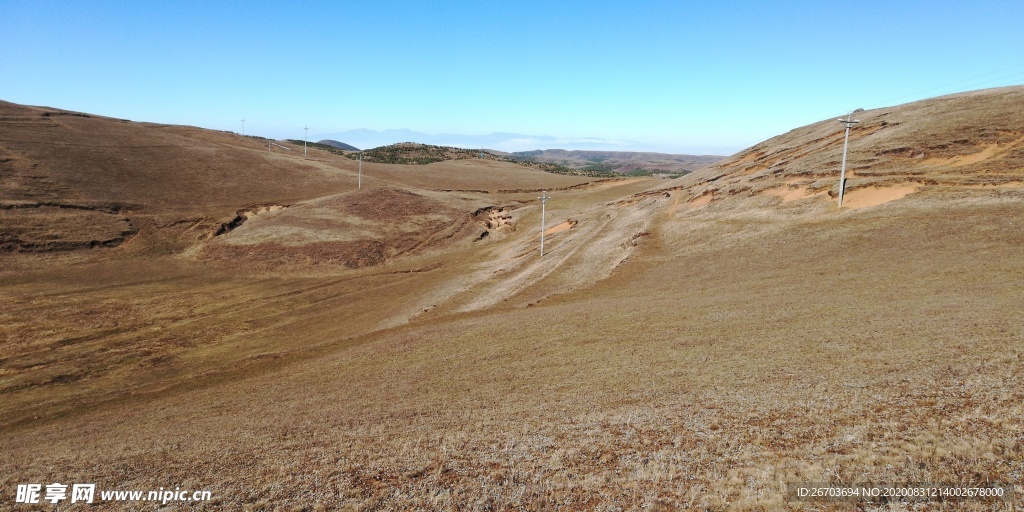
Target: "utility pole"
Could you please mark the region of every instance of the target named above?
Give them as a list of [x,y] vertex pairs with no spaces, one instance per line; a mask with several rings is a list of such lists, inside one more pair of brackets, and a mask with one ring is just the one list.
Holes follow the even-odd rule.
[[304,139],[304,156],[307,156],[307,149],[308,129],[308,125],[304,127],[305,132]]
[[845,120],[841,118],[837,120],[845,126],[845,135],[843,153],[841,168],[841,173],[839,185],[839,192],[838,207],[841,208],[843,201],[845,186],[845,173],[847,153],[849,135],[851,127],[855,124],[861,122],[858,120],[851,120],[852,113],[863,111],[864,110],[859,108],[851,112],[850,112]]
[[542,191],[542,195],[537,199],[541,199],[542,209],[541,227],[540,250],[540,256],[543,257],[544,253],[545,222],[546,210],[546,203],[550,197],[546,193],[546,191]]
[[358,182],[357,180],[358,185],[357,188],[361,190],[361,169],[362,155],[362,151],[360,151],[359,153],[359,157],[358,178]]
[[245,134],[245,118],[241,119],[242,127],[242,133],[240,133],[244,136]]

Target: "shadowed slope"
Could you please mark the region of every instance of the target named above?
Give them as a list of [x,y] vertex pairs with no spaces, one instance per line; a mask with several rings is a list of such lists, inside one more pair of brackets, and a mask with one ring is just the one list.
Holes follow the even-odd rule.
[[0,191],[3,200],[54,201],[122,204],[141,209],[210,213],[241,204],[271,201],[287,201],[319,196],[339,189],[348,181],[295,159],[268,152],[264,140],[234,134],[188,127],[139,123],[41,107],[29,107],[3,102],[0,106],[0,148],[3,173]]
[[179,250],[203,238],[226,215],[245,205],[295,201],[349,189],[349,173],[325,168],[295,157],[268,152],[264,140],[189,127],[139,123],[42,107],[27,107],[0,101],[0,240],[1,249],[20,251],[68,250],[119,245],[143,231],[135,249],[159,253]]

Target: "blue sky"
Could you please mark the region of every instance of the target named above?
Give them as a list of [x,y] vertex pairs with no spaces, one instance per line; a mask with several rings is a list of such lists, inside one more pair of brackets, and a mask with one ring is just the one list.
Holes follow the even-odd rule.
[[310,126],[310,137],[354,130],[409,129],[417,133],[477,136],[499,132],[543,136],[567,149],[596,142],[610,149],[729,154],[771,136],[860,107],[884,106],[962,90],[1024,83],[1024,9],[1019,1],[697,2],[461,2],[116,2],[5,0],[0,25],[0,99],[132,119],[239,131],[244,117],[247,133],[279,138],[302,138],[304,125]]

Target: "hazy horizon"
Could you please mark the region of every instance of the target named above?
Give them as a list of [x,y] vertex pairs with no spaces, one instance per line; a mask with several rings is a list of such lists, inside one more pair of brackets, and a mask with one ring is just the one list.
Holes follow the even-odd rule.
[[[437,134],[424,133],[404,128],[400,129],[377,130],[359,129],[310,135],[311,142],[327,139],[339,141],[363,149],[367,149],[404,142],[412,142],[435,145],[474,149],[478,148],[506,152],[517,152],[537,150],[600,151],[664,153],[668,154],[679,154],[664,148],[653,147],[636,141],[610,140],[596,137],[582,138],[564,138],[549,136],[499,132],[478,135],[445,133]],[[687,154],[728,156],[723,153],[717,153],[713,150]]]

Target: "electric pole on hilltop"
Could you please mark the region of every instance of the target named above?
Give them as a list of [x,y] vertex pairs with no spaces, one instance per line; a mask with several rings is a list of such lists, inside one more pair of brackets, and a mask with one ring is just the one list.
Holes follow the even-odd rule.
[[307,149],[308,129],[308,125],[304,127],[305,132],[304,139],[304,156],[307,156]]
[[845,172],[848,142],[850,130],[853,125],[860,122],[859,120],[851,120],[852,113],[863,111],[864,110],[859,108],[849,113],[846,119],[836,119],[845,126],[845,135],[839,187],[838,207],[841,208],[843,201],[845,186]]
[[241,134],[244,136],[245,134],[245,118],[241,119],[242,126],[242,130]]
[[546,194],[546,191],[542,191],[542,195],[537,199],[541,199],[542,209],[541,227],[540,250],[540,256],[543,257],[544,253],[545,220],[546,212],[546,203],[550,196]]

